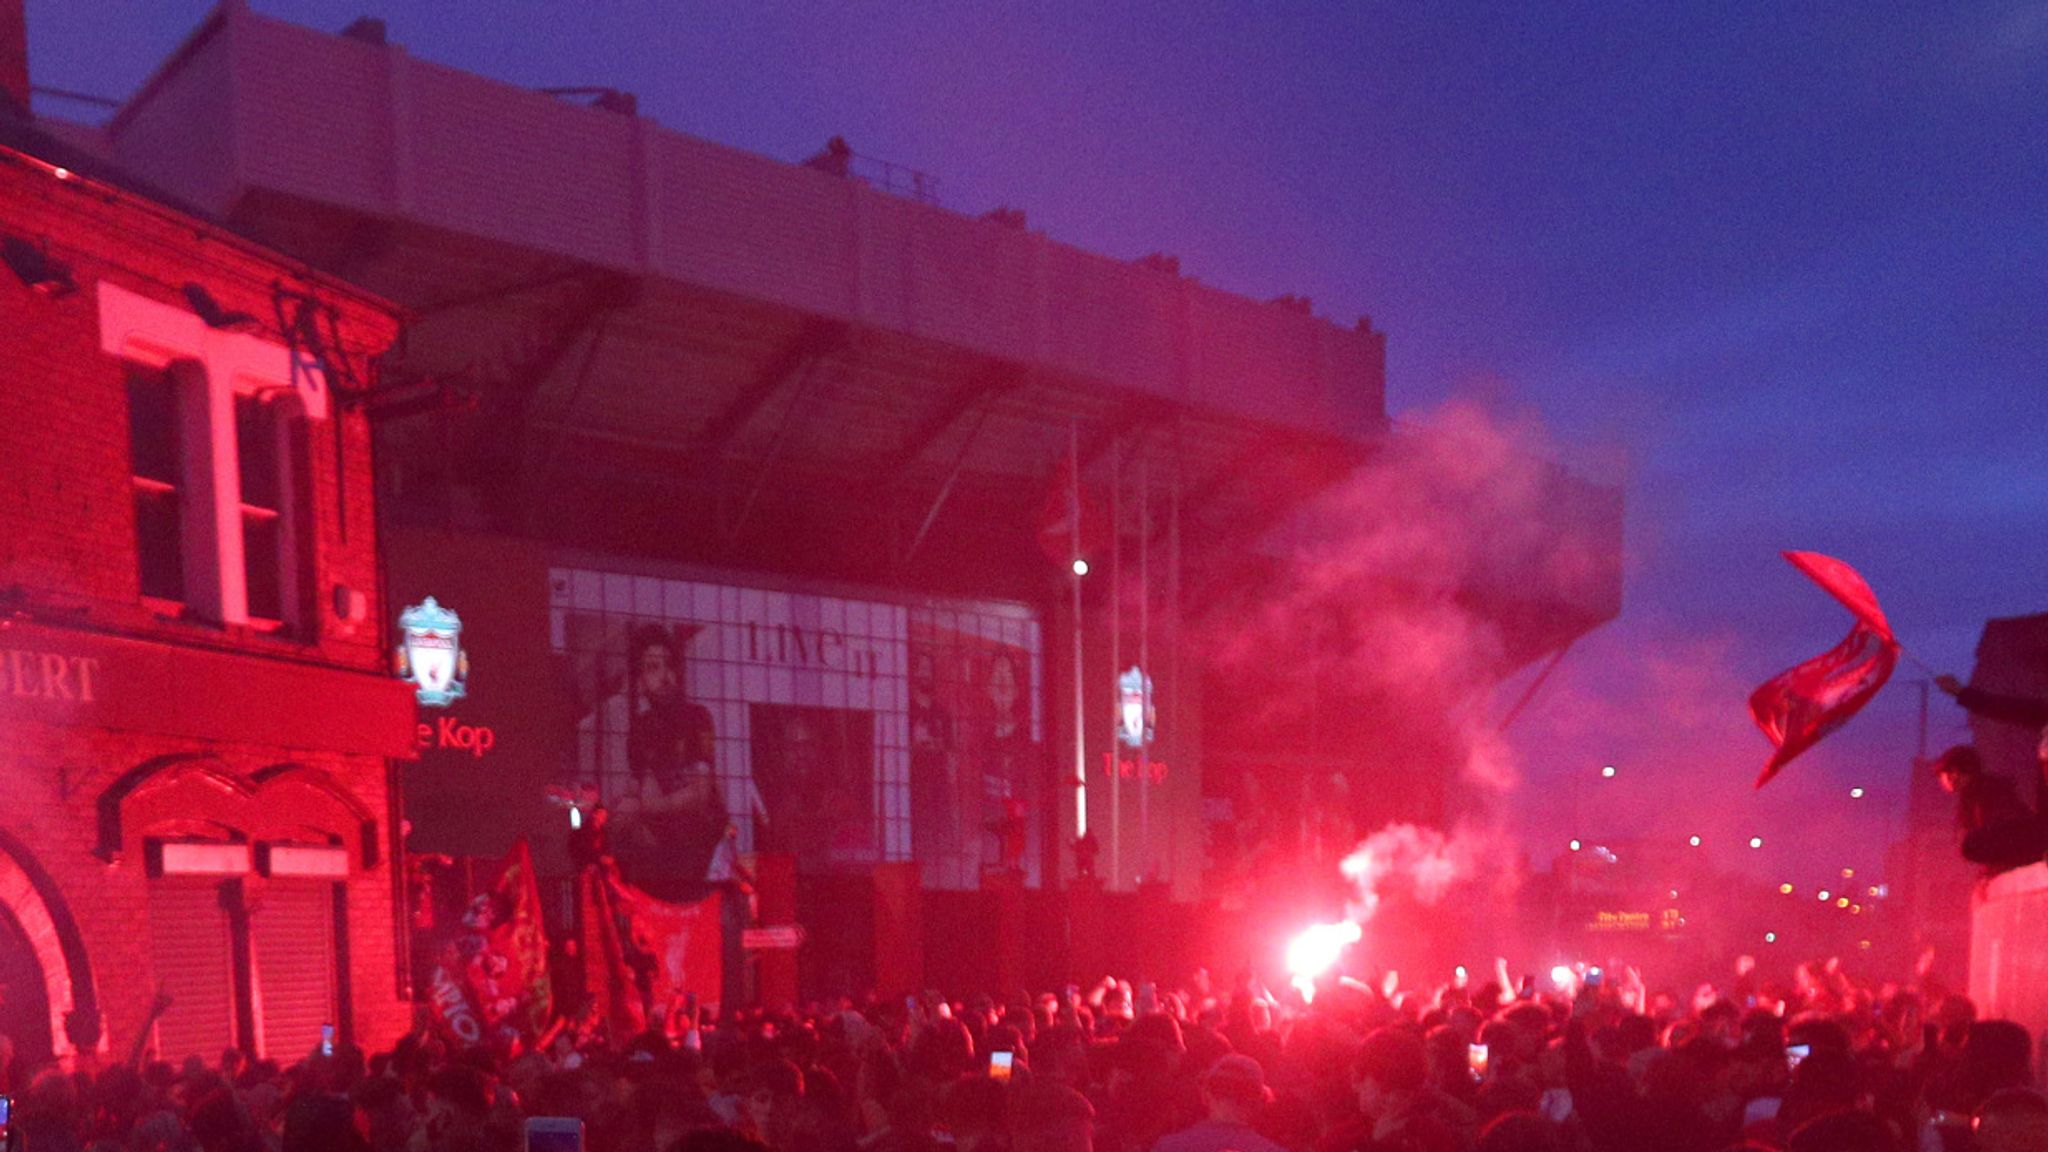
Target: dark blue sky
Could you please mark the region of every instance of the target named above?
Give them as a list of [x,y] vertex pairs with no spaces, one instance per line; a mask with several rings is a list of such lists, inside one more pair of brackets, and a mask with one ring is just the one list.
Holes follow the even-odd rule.
[[[643,112],[666,125],[780,158],[801,159],[836,132],[865,153],[935,173],[947,205],[970,213],[1009,203],[1054,237],[1120,257],[1171,251],[1192,276],[1257,297],[1301,293],[1341,323],[1367,313],[1388,333],[1392,408],[1417,418],[1448,397],[1474,394],[1534,410],[1572,464],[1627,483],[1631,500],[1629,604],[1622,620],[1580,646],[1514,734],[1530,782],[1522,795],[1536,845],[1554,843],[1569,820],[1541,801],[1567,773],[1608,758],[1629,766],[1647,801],[1668,791],[1685,805],[1661,833],[1709,820],[1717,842],[1761,831],[1767,851],[1728,856],[1788,873],[1877,864],[1883,814],[1902,793],[1916,710],[1909,666],[1866,715],[1758,795],[1748,785],[1766,750],[1741,707],[1749,686],[1838,639],[1848,620],[1774,555],[1780,547],[1823,550],[1857,563],[1878,589],[1905,643],[1932,666],[1964,672],[1982,620],[2048,607],[2048,3],[1470,5],[1369,3],[583,4],[259,0],[256,8],[325,30],[376,13],[413,54],[527,86],[601,84],[636,92]],[[125,96],[208,10],[185,0],[93,4],[30,0],[32,64],[38,83]],[[1814,811],[1840,811],[1852,779],[1877,794],[1816,834]],[[1936,709],[1936,743],[1959,735],[1959,713]]]

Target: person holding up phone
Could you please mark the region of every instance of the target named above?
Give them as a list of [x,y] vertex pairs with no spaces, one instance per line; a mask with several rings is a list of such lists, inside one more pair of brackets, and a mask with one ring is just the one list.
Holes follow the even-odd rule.
[[584,1152],[584,1126],[580,1119],[565,1117],[533,1117],[526,1120],[522,1152]]

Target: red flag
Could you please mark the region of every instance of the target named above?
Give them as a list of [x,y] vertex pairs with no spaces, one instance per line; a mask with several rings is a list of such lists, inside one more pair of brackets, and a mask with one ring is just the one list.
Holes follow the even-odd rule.
[[660,1027],[673,1000],[694,992],[702,1002],[716,1002],[720,995],[722,967],[720,897],[717,893],[695,904],[675,904],[655,898],[625,882],[614,866],[594,865],[586,868],[581,879],[586,925],[586,978],[589,988],[600,991],[614,1037],[629,1038],[651,1027]]
[[527,844],[522,838],[506,857],[495,885],[471,898],[456,929],[442,945],[439,961],[429,980],[430,998],[438,1023],[464,1047],[499,1036],[539,1033],[552,1020],[553,1008],[539,893]]
[[716,893],[695,904],[680,904],[659,900],[624,882],[614,872],[610,877],[613,900],[631,944],[647,968],[648,995],[657,1014],[686,993],[695,993],[701,1001],[712,1002],[719,1000],[722,968],[720,907],[724,896]]
[[1749,704],[1753,719],[1776,748],[1754,785],[1760,789],[1788,762],[1848,721],[1882,688],[1896,665],[1900,650],[1874,594],[1860,575],[1848,564],[1819,553],[1786,552],[1784,557],[1848,608],[1857,619],[1849,634],[1835,647],[1772,678],[1752,693]]
[[1107,531],[1107,514],[1090,499],[1079,480],[1075,455],[1070,451],[1058,460],[1038,521],[1037,535],[1040,548],[1049,559],[1064,566],[1076,559],[1086,557],[1091,549],[1099,546]]

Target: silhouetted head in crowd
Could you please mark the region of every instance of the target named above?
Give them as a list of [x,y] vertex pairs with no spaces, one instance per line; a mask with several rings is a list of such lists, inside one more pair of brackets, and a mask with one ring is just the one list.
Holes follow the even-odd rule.
[[1828,1113],[1804,1123],[1793,1132],[1786,1146],[1786,1152],[1906,1152],[1901,1140],[1886,1121],[1867,1111],[1849,1109]]
[[2006,1088],[1994,1093],[1977,1111],[1974,1120],[1974,1133],[1977,1152],[2037,1152],[2048,1147],[2048,1097],[2028,1088]]
[[1351,1063],[1351,1080],[1359,1109],[1367,1116],[1376,1118],[1386,1114],[1422,1090],[1427,1078],[1426,1054],[1422,1040],[1404,1028],[1386,1027],[1370,1033]]
[[1505,1113],[1495,1118],[1483,1128],[1476,1146],[1476,1152],[1567,1152],[1567,1146],[1557,1125],[1534,1112],[1517,1111]]

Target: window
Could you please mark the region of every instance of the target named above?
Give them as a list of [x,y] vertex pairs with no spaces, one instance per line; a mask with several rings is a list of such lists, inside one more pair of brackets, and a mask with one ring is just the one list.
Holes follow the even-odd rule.
[[298,361],[285,346],[245,333],[211,329],[191,311],[158,302],[103,281],[98,286],[102,351],[127,361],[131,467],[140,591],[145,599],[209,621],[275,628],[312,622],[310,500],[302,490],[309,474],[299,430],[303,421],[329,418],[325,380],[316,366]]
[[284,495],[290,486],[284,464],[290,455],[284,450],[290,423],[277,408],[255,395],[241,395],[234,398],[242,544],[248,617],[253,621],[275,623],[285,621],[289,587],[296,584],[287,545],[288,527]]
[[131,367],[127,380],[130,458],[141,590],[145,597],[182,604],[185,598],[184,553],[181,501],[182,464],[175,381],[168,370]]

